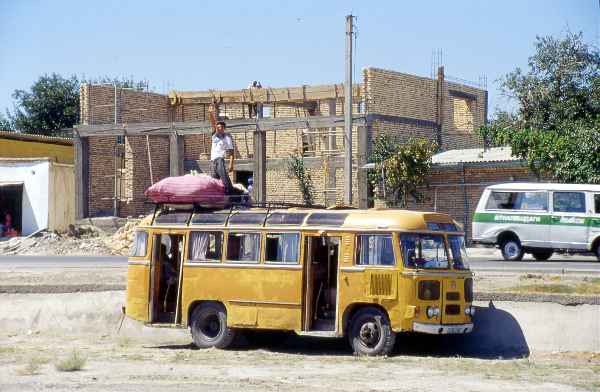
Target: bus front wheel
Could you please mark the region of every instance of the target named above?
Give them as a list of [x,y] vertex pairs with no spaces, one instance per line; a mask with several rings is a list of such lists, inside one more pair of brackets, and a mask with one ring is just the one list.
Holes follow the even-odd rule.
[[231,328],[227,327],[227,316],[225,308],[221,305],[216,303],[205,303],[196,307],[191,316],[190,328],[194,344],[199,348],[206,348],[215,347],[221,349],[228,347],[233,341],[235,337],[235,330]]
[[379,309],[370,307],[359,310],[352,319],[349,330],[349,339],[352,347],[357,355],[371,356],[388,355],[393,349],[395,341],[395,334],[392,330],[387,315]]

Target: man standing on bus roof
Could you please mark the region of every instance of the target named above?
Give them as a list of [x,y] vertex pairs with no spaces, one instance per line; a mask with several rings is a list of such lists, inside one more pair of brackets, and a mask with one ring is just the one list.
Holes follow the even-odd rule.
[[[234,148],[232,138],[229,134],[225,132],[226,126],[225,122],[221,121],[216,123],[215,131],[212,136],[211,159],[212,178],[221,179],[225,188],[225,192],[229,195],[234,193],[233,187],[228,172],[233,174],[234,166]],[[225,163],[225,158],[228,158],[228,170],[226,170]]]

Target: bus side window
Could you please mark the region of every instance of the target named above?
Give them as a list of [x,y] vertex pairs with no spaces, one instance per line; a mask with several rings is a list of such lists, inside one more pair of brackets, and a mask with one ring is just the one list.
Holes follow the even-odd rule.
[[357,265],[395,265],[394,248],[393,250],[392,236],[389,234],[381,235],[357,235]]
[[212,261],[221,261],[222,247],[222,240],[223,234],[220,232],[211,232],[191,231],[189,239],[189,250],[188,257],[190,261],[197,261],[201,262]]
[[130,257],[142,257],[146,256],[147,250],[148,237],[148,233],[144,231],[136,231],[133,246],[130,252]]
[[297,233],[267,233],[266,238],[265,261],[273,263],[283,263],[294,264],[298,263],[299,243],[299,239],[300,235]]
[[240,262],[247,262],[258,263],[260,259],[260,233],[237,233],[231,232],[228,234],[227,247],[227,261]]

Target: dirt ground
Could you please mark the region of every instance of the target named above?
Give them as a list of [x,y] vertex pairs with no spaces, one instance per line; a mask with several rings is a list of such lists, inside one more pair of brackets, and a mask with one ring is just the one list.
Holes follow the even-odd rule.
[[[437,338],[404,336],[399,339],[394,355],[388,358],[355,358],[344,339],[320,339],[278,334],[264,334],[240,340],[234,350],[197,350],[190,345],[191,339],[188,330],[150,329],[126,318],[120,329],[120,306],[123,302],[123,292],[100,292],[95,293],[45,294],[0,294],[0,391],[47,390],[64,391],[79,388],[95,391],[175,390],[263,391],[268,390],[304,391],[477,391],[587,391],[600,390],[600,355],[591,353],[532,353],[528,358],[466,357],[458,350],[442,345]],[[60,372],[55,365],[72,354],[74,349],[86,360],[82,370],[74,372]]]

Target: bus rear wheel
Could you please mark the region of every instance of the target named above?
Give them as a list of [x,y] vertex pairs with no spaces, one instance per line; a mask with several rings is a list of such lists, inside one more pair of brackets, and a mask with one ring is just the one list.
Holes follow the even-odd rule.
[[377,308],[370,307],[359,310],[352,319],[349,330],[349,337],[350,343],[356,355],[369,356],[382,356],[390,354],[393,349],[396,335],[392,330],[387,315]]
[[227,327],[227,317],[225,308],[221,305],[216,303],[206,303],[200,305],[192,312],[190,326],[192,336],[194,344],[199,348],[208,348],[213,347],[223,349],[231,345],[235,337],[235,330],[231,328]]

